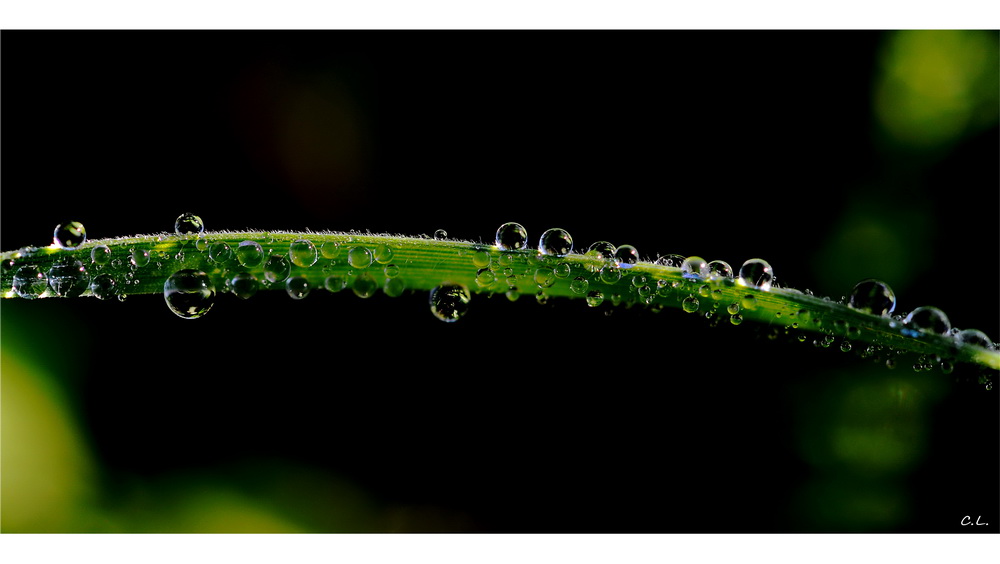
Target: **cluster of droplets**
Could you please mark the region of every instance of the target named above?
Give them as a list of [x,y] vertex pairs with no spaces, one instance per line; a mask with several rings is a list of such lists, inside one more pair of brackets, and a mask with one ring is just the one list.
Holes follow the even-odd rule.
[[[300,269],[321,268],[328,273],[320,287],[334,293],[349,287],[363,299],[382,289],[388,296],[400,296],[406,288],[391,247],[330,240],[319,246],[305,237],[291,241],[284,253],[267,250],[257,240],[245,240],[233,246],[225,242],[209,243],[204,237],[205,225],[199,216],[185,212],[174,221],[174,234],[184,242],[173,258],[139,245],[116,257],[107,245],[93,245],[87,265],[71,255],[58,258],[44,271],[29,261],[19,264],[8,260],[3,267],[13,270],[11,290],[26,300],[45,296],[76,297],[88,292],[101,299],[124,298],[129,284],[139,284],[139,269],[184,261],[184,248],[207,258],[199,268],[178,268],[164,281],[163,296],[171,311],[183,319],[199,318],[211,310],[217,293],[228,292],[246,300],[262,289],[282,285],[293,299],[305,299],[314,288]],[[530,289],[542,304],[549,300],[548,290],[560,282],[589,306],[641,303],[659,308],[655,298],[673,297],[682,310],[716,320],[724,310],[733,326],[743,323],[743,313],[756,309],[756,297],[750,292],[733,304],[723,301],[723,287],[744,287],[766,292],[776,287],[773,269],[767,261],[757,258],[746,260],[736,272],[725,260],[708,261],[698,256],[667,255],[658,257],[651,265],[679,269],[680,281],[654,280],[639,269],[640,255],[635,246],[596,241],[580,254],[584,261],[559,261],[574,253],[574,240],[567,230],[552,227],[541,234],[534,250],[530,249],[527,229],[511,221],[498,227],[495,238],[496,255],[483,245],[471,251],[477,289],[496,292],[498,283],[512,301]],[[921,306],[904,315],[895,315],[897,298],[887,283],[869,278],[856,284],[846,301],[855,310],[886,318],[888,325],[905,337],[920,338],[930,335],[953,339],[956,346],[970,345],[990,350],[997,348],[988,336],[977,329],[954,329],[944,311],[931,306]],[[429,293],[431,314],[445,322],[454,322],[465,315],[472,295],[466,285],[446,282]],[[80,222],[72,221],[57,225],[53,232],[53,248],[73,252],[87,242],[86,230]],[[839,348],[844,351],[856,350],[850,339],[859,337],[858,328],[834,326],[812,342],[823,349],[834,345],[837,329],[842,337]],[[792,329],[817,330],[822,320],[804,311],[787,313],[785,325]],[[108,265],[129,271],[116,277],[103,269]],[[348,268],[346,275],[332,270],[338,262]],[[19,256],[30,257],[38,250],[26,247]],[[437,230],[433,239],[446,240],[445,230]],[[858,354],[872,355],[871,347],[863,347]],[[951,361],[938,360],[944,371]],[[926,358],[914,365],[927,368]],[[805,333],[796,333],[798,340],[806,341]],[[262,272],[261,279],[250,271]]]

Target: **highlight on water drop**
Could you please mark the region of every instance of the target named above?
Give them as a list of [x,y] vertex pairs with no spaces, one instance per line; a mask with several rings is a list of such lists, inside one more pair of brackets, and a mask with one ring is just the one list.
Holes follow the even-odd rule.
[[207,274],[203,271],[192,269],[182,269],[171,275],[164,283],[164,298],[171,311],[183,319],[195,319],[203,316],[213,307],[215,298],[215,288]]
[[260,265],[264,259],[264,252],[260,244],[255,241],[249,240],[244,240],[238,246],[236,252],[237,259],[241,265],[248,268],[252,268]]
[[904,327],[910,330],[910,333],[904,332],[911,336],[918,336],[911,331],[919,331],[941,335],[949,333],[951,326],[949,319],[943,311],[933,306],[922,306],[915,309],[906,316],[903,321]]
[[573,249],[573,241],[571,236],[566,230],[559,228],[550,228],[543,233],[539,240],[538,250],[542,255],[562,257],[571,253]]
[[896,297],[891,288],[884,282],[874,279],[866,279],[856,284],[851,293],[848,302],[849,307],[881,316],[890,315],[896,308]]
[[34,299],[40,297],[45,291],[48,286],[48,280],[45,274],[40,271],[36,265],[25,265],[20,267],[15,271],[12,282],[12,288],[19,297],[26,299]]
[[429,301],[431,313],[440,320],[451,323],[456,321],[466,314],[471,297],[468,289],[464,285],[447,283],[430,290]]
[[81,262],[71,257],[66,257],[53,263],[47,274],[48,284],[57,297],[78,297],[89,287],[90,279],[86,269]]
[[514,222],[509,222],[500,226],[497,230],[495,238],[495,243],[498,249],[505,251],[516,250],[526,247],[527,238],[527,230],[521,225]]
[[56,226],[53,235],[53,244],[61,249],[71,250],[75,249],[81,245],[87,240],[86,231],[82,223],[75,221],[71,221]]
[[304,239],[296,239],[290,243],[288,255],[292,263],[297,266],[305,268],[309,267],[316,263],[318,259],[317,249],[311,241]]
[[709,278],[710,270],[708,263],[705,259],[697,256],[691,256],[684,259],[680,266],[683,278],[687,278],[707,280]]
[[200,217],[192,213],[182,213],[175,221],[174,229],[177,236],[199,235],[204,231],[205,227]]
[[744,286],[758,288],[765,291],[770,290],[773,278],[773,271],[771,266],[767,261],[758,258],[754,258],[746,261],[742,266],[739,273],[738,283]]
[[639,254],[636,248],[631,245],[620,245],[614,252],[614,258],[620,268],[631,268],[639,262]]

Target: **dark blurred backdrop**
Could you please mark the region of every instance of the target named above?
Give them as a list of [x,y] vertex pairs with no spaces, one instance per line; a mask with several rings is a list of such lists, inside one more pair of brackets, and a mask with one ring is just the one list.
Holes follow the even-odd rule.
[[[997,32],[613,32],[609,31],[2,32],[2,249],[48,244],[57,222],[83,221],[91,239],[170,230],[181,211],[199,214],[209,229],[363,230],[414,235],[444,229],[453,237],[490,242],[501,222],[520,221],[533,239],[548,227],[565,227],[582,248],[599,239],[636,246],[645,259],[672,253],[724,260],[735,266],[754,256],[769,260],[781,284],[840,299],[862,278],[882,278],[896,290],[900,312],[931,304],[946,311],[954,325],[1000,337]],[[889,368],[841,351],[767,337],[754,327],[711,326],[677,310],[650,311],[474,296],[469,316],[452,325],[434,319],[423,295],[358,297],[319,291],[299,303],[278,292],[244,302],[222,295],[211,314],[194,321],[177,319],[155,295],[111,303],[94,300],[3,300],[3,531],[938,532],[999,531],[997,391],[985,392],[965,366],[950,374]],[[991,526],[961,526],[967,514]]]

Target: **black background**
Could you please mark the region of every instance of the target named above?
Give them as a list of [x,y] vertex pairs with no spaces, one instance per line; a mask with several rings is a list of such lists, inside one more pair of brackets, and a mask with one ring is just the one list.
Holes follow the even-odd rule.
[[[48,243],[52,226],[68,217],[85,223],[90,239],[171,230],[175,216],[190,209],[212,229],[326,229],[419,234],[445,228],[452,237],[490,242],[498,224],[518,220],[533,238],[549,227],[565,227],[581,247],[601,238],[635,245],[646,259],[669,253],[721,258],[736,266],[754,255],[768,258],[783,283],[839,297],[851,289],[825,287],[822,271],[810,262],[863,182],[903,201],[917,182],[935,211],[926,268],[900,302],[939,305],[960,327],[978,327],[997,337],[997,128],[981,132],[927,166],[919,180],[887,175],[870,103],[881,32],[11,32],[2,34],[3,112],[3,250]],[[43,343],[54,324],[74,320],[87,327],[72,349],[76,369],[64,380],[101,467],[110,506],[129,491],[121,485],[186,472],[223,472],[289,462],[343,477],[384,507],[442,507],[461,518],[409,522],[408,529],[525,532],[773,532],[867,530],[816,519],[817,508],[795,502],[813,470],[800,454],[801,419],[842,374],[875,366],[852,355],[761,337],[752,326],[710,328],[678,310],[617,309],[607,316],[576,303],[477,297],[462,322],[444,325],[428,314],[425,295],[358,297],[319,291],[299,303],[275,292],[244,302],[221,295],[212,313],[196,321],[179,320],[155,297],[133,297],[121,303],[81,300],[4,301],[5,312],[28,307],[36,322],[2,329]],[[901,479],[910,501],[907,517],[886,530],[958,532],[962,515],[979,513],[998,523],[996,397],[936,373],[947,385],[930,412],[925,456]],[[227,475],[253,496],[258,483],[249,471]],[[346,529],[385,530],[379,520]],[[907,155],[894,155],[893,167],[907,169]]]

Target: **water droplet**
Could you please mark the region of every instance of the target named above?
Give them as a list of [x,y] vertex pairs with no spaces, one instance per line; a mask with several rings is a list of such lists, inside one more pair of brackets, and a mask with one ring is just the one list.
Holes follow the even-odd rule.
[[742,308],[750,310],[756,309],[757,303],[757,297],[748,294],[741,298],[741,304]]
[[452,322],[456,321],[466,314],[471,297],[468,289],[464,286],[456,284],[444,284],[431,290],[429,297],[430,308],[433,315],[445,322]]
[[735,326],[740,325],[743,321],[743,316],[738,313],[730,316],[730,323]]
[[183,213],[175,220],[175,233],[179,236],[196,235],[201,234],[204,230],[204,225],[200,217],[191,213]]
[[473,253],[472,257],[474,266],[481,269],[487,267],[491,264],[491,256],[487,250],[481,248],[477,248]]
[[343,277],[332,275],[326,278],[324,282],[324,288],[328,291],[332,293],[338,292],[342,290],[346,287],[346,281]]
[[116,280],[109,274],[105,273],[95,276],[91,281],[90,289],[93,295],[100,299],[105,300],[111,299],[117,295],[118,292]]
[[81,295],[89,286],[90,279],[88,274],[81,262],[70,257],[66,257],[55,262],[47,273],[48,283],[57,297],[76,297]]
[[372,252],[367,247],[353,247],[348,253],[348,262],[353,268],[362,269],[368,268],[372,264],[373,260]]
[[710,286],[706,284],[702,284],[698,289],[698,294],[702,297],[709,297],[711,292]]
[[957,343],[965,345],[975,345],[990,350],[993,348],[993,344],[990,338],[983,332],[976,329],[965,329],[954,335],[954,338]]
[[307,279],[303,276],[295,276],[290,278],[286,282],[286,290],[288,294],[292,299],[301,300],[309,295],[311,288]]
[[682,307],[683,311],[690,313],[698,312],[699,307],[699,300],[692,295],[688,295],[682,302]]
[[571,266],[567,263],[561,263],[553,269],[554,273],[557,278],[566,278],[570,275],[571,271]]
[[209,247],[209,259],[214,262],[219,263],[225,263],[233,259],[234,254],[230,246],[224,242],[216,242]]
[[540,288],[544,288],[551,287],[554,283],[556,279],[555,275],[552,269],[543,267],[536,270],[533,278],[536,284]]
[[385,264],[391,262],[394,254],[393,251],[388,245],[380,244],[375,249],[373,255],[374,260],[380,264]]
[[74,221],[60,224],[55,227],[53,235],[53,241],[54,245],[60,248],[71,250],[76,248],[83,244],[86,240],[86,231],[82,223]]
[[915,309],[903,320],[903,324],[909,329],[942,335],[947,334],[951,328],[951,324],[944,312],[937,308],[932,306],[923,306]]
[[866,279],[855,285],[849,298],[848,305],[855,309],[869,312],[875,315],[885,316],[893,312],[896,305],[896,298],[890,287],[884,282],[874,279]]
[[539,239],[538,250],[542,255],[553,256],[565,256],[572,252],[573,246],[573,242],[572,238],[568,232],[559,228],[552,228],[545,231]]
[[394,264],[388,264],[383,268],[383,272],[386,277],[392,279],[390,278],[394,278],[399,275],[400,270],[398,266]]
[[614,256],[615,260],[620,268],[630,268],[639,262],[639,254],[636,248],[630,245],[622,245],[615,249]]
[[311,241],[303,239],[296,239],[290,243],[288,255],[292,263],[297,266],[305,268],[310,267],[317,262],[318,259],[316,246]]
[[105,245],[98,245],[93,248],[91,252],[91,260],[93,264],[100,266],[106,265],[111,259],[111,249]]
[[495,243],[498,248],[505,251],[512,250],[517,250],[525,247],[527,239],[527,231],[522,225],[513,222],[509,222],[500,226],[496,232]]
[[681,265],[681,269],[683,277],[688,278],[708,279],[709,273],[709,267],[707,261],[701,257],[695,256],[685,258]]
[[201,317],[209,311],[214,304],[215,294],[215,288],[206,272],[192,269],[183,269],[172,274],[164,283],[164,299],[171,310],[178,316],[185,319],[193,319]]
[[260,244],[254,241],[246,240],[240,243],[236,251],[236,255],[239,262],[243,267],[252,268],[258,266],[264,261],[264,252]]
[[729,264],[721,260],[715,260],[708,263],[708,276],[710,280],[731,279],[733,278],[733,269]]
[[233,294],[242,299],[248,299],[255,295],[259,288],[259,283],[256,277],[252,274],[248,272],[240,272],[233,276],[230,283]]
[[841,343],[840,350],[843,352],[850,352],[852,349],[852,345],[850,341],[845,340]]
[[765,291],[769,290],[771,286],[773,277],[773,272],[771,266],[764,259],[754,258],[746,261],[740,269],[738,281],[741,285],[758,288]]
[[681,267],[685,259],[683,256],[675,254],[671,254],[669,255],[661,256],[656,260],[655,264],[662,266],[677,268]]
[[280,282],[286,279],[290,272],[291,266],[288,260],[283,255],[271,255],[265,263],[263,268],[265,277],[269,282],[274,283]]
[[476,281],[477,285],[481,287],[488,287],[495,283],[496,278],[494,273],[487,268],[482,268],[477,272]]
[[353,292],[359,297],[365,299],[369,298],[375,294],[379,287],[378,283],[372,275],[366,272],[354,277],[352,285]]
[[589,282],[586,278],[578,276],[570,282],[570,290],[574,293],[580,295],[587,293],[589,286]]
[[150,261],[150,254],[147,249],[137,247],[130,250],[130,261],[133,266],[137,267],[144,267],[148,265]]
[[586,298],[585,297],[586,302],[589,307],[597,307],[601,305],[604,300],[604,296],[602,292],[598,290],[593,290],[588,292]]
[[208,242],[206,238],[200,235],[199,235],[195,243],[195,247],[198,251],[203,252],[208,248]]
[[727,310],[728,313],[734,315],[740,312],[740,306],[736,303],[732,303],[728,305]]
[[337,241],[326,241],[322,246],[320,250],[323,258],[330,259],[334,259],[338,257],[340,253],[341,249],[341,244]]
[[405,289],[405,283],[403,279],[399,278],[392,278],[390,279],[386,279],[383,288],[383,292],[390,297],[397,297],[401,296]]
[[550,296],[544,293],[543,291],[539,290],[536,295],[536,302],[541,305],[547,305],[549,301]]
[[616,247],[609,242],[605,241],[597,241],[590,245],[585,255],[600,260],[611,260],[615,255]]
[[622,277],[621,271],[615,264],[608,264],[599,271],[599,276],[602,282],[606,284],[616,284]]
[[25,265],[17,269],[12,280],[12,288],[21,298],[28,299],[34,299],[40,297],[45,291],[48,285],[48,281],[45,275],[34,265]]

